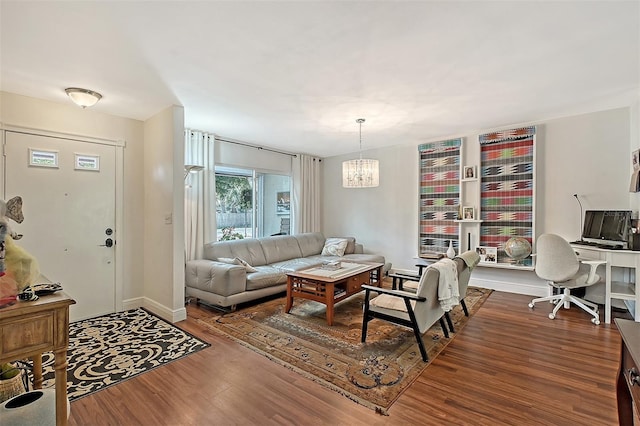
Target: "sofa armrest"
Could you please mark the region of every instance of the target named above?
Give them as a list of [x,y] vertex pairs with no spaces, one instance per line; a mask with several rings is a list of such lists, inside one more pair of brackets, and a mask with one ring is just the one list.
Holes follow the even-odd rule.
[[244,266],[232,264],[228,264],[210,260],[203,259],[187,261],[185,268],[185,286],[217,294],[223,296],[227,296],[238,293],[244,292],[246,288],[246,270]]
[[356,241],[355,245],[355,249],[354,253],[357,254],[362,254],[364,253],[363,244],[357,243]]

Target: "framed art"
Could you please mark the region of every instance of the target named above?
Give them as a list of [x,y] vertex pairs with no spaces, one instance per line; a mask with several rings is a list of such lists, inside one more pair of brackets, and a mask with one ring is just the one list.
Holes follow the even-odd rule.
[[474,166],[465,166],[463,170],[463,178],[466,179],[474,179],[477,177],[476,172],[476,167]]
[[75,154],[75,170],[79,170],[100,171],[100,157],[95,155],[91,155]]
[[476,249],[476,251],[480,257],[480,263],[486,263],[493,264],[497,263],[497,247],[479,246]]
[[475,219],[474,211],[474,207],[473,207],[465,206],[467,207],[463,207],[463,220],[471,220]]
[[277,201],[276,206],[276,214],[290,214],[290,191],[285,191],[283,192],[276,192]]
[[37,149],[29,148],[29,166],[42,167],[58,168],[58,151],[46,150]]

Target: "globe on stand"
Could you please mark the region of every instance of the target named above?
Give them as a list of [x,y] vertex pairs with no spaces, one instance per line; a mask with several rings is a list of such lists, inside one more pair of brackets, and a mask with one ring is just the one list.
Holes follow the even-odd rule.
[[531,254],[532,250],[531,245],[528,240],[522,237],[511,237],[505,244],[504,250],[507,255],[514,260],[516,264],[521,264],[523,260]]

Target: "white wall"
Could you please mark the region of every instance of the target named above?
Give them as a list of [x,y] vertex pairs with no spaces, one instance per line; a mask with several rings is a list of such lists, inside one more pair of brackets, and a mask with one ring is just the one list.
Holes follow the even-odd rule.
[[[611,208],[630,209],[628,188],[630,175],[631,118],[630,108],[621,108],[536,123],[498,126],[472,134],[447,136],[439,139],[463,137],[464,165],[479,165],[478,135],[490,131],[530,125],[537,125],[537,178],[536,233],[553,232],[575,241],[580,235],[580,210],[573,193],[580,194],[585,209]],[[411,145],[365,151],[362,158],[380,159],[380,187],[367,189],[346,189],[341,187],[341,163],[354,155],[327,158],[323,160],[323,232],[327,235],[351,235],[364,244],[365,250],[382,254],[391,262],[395,270],[414,270],[418,244],[418,145],[432,140],[424,140]],[[475,285],[529,294],[546,294],[547,285],[537,278],[533,272],[511,271],[482,267],[473,272]]]
[[184,165],[184,112],[182,107],[171,106],[144,122],[144,218],[144,293],[145,297],[144,306],[163,317],[175,322],[186,318],[184,302],[184,176],[182,172]]
[[118,230],[118,248],[124,251],[123,282],[123,299],[127,300],[142,297],[144,292],[143,284],[144,280],[143,269],[139,254],[143,251],[143,224],[144,220],[143,209],[143,171],[140,166],[144,157],[143,134],[143,123],[139,121],[95,112],[90,109],[83,110],[71,103],[62,104],[0,91],[0,121],[3,125],[24,127],[37,130],[71,134],[81,136],[114,140],[123,140],[126,144],[124,151],[124,189],[123,224],[124,230]]

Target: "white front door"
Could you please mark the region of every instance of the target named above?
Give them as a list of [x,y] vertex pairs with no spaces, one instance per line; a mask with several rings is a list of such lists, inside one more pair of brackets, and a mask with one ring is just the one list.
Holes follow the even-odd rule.
[[[69,309],[71,321],[116,312],[115,254],[117,235],[115,225],[116,147],[111,145],[54,137],[7,131],[5,141],[5,200],[18,195],[22,197],[24,219],[23,224],[9,223],[14,231],[25,236],[16,243],[37,259],[42,274],[54,282],[60,282],[64,292],[78,302]],[[57,161],[57,166],[49,167],[34,165],[34,160],[43,156],[50,162]],[[94,170],[83,169],[77,164],[78,156],[86,158]],[[108,248],[108,239],[115,243]]]

